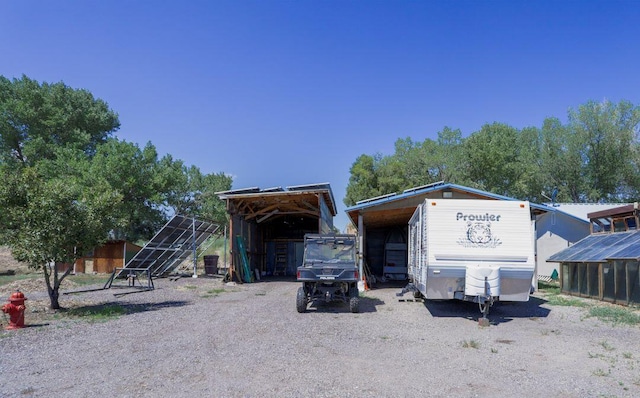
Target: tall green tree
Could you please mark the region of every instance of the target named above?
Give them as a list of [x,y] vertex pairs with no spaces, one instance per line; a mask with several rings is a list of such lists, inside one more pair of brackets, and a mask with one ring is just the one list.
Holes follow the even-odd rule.
[[541,156],[541,137],[540,130],[535,127],[527,127],[518,132],[516,162],[513,168],[515,177],[513,184],[509,187],[508,194],[512,197],[535,202],[542,202],[546,201],[542,195],[545,190],[544,180],[544,176],[541,171],[543,166]]
[[17,162],[31,165],[43,159],[53,159],[55,155],[55,148],[62,147],[77,149],[88,155],[95,153],[97,146],[106,141],[108,137],[121,126],[117,114],[111,110],[105,102],[96,98],[88,91],[69,87],[62,83],[40,83],[25,76],[11,80],[0,75],[0,162]]
[[460,131],[446,127],[438,134],[438,140],[427,139],[421,143],[408,138],[397,139],[394,155],[360,156],[352,167],[345,203],[349,206],[360,200],[441,180],[474,187],[502,195],[539,202],[547,201],[553,193],[557,191],[556,201],[585,202],[620,202],[637,201],[640,196],[640,143],[638,139],[638,127],[640,123],[640,108],[624,100],[618,103],[590,101],[568,112],[568,123],[564,124],[557,118],[551,117],[544,120],[541,128],[529,127],[520,130],[499,122],[485,125],[468,137],[462,138]]
[[231,189],[232,183],[232,178],[224,173],[203,174],[197,166],[187,166],[182,160],[174,160],[169,154],[160,160],[157,171],[157,175],[160,183],[165,205],[171,209],[173,213],[199,217],[224,226],[228,223],[225,203],[215,193]]
[[169,184],[161,178],[160,167],[156,148],[149,142],[142,148],[132,143],[111,138],[98,147],[95,155],[90,159],[89,174],[95,178],[100,178],[104,180],[121,195],[122,199],[115,210],[119,219],[123,220],[121,227],[110,234],[114,238],[140,242],[149,239],[166,221],[163,192],[168,189]]
[[[464,180],[464,176],[462,173],[465,168],[466,160],[464,154],[464,141],[460,129],[453,129],[445,126],[437,135],[437,139],[435,145],[431,144],[430,145],[433,160],[431,170],[432,182],[443,181],[460,184],[468,184],[469,182]],[[425,140],[425,145],[430,140]]]
[[380,155],[374,156],[363,154],[356,159],[350,169],[350,176],[344,200],[345,205],[352,206],[356,204],[359,200],[375,197],[381,195],[378,184],[377,165]]
[[465,176],[477,188],[503,195],[509,195],[511,186],[517,181],[518,139],[518,130],[505,124],[499,123],[486,124],[479,130],[466,139],[464,146],[464,151],[466,162]]
[[581,201],[580,197],[586,184],[582,175],[582,159],[579,149],[580,145],[578,139],[567,126],[562,124],[558,118],[552,117],[545,119],[540,130],[540,156],[541,164],[540,169],[542,184],[541,192],[546,196],[545,201],[551,199],[551,195],[556,192],[557,196],[553,199],[558,202],[573,202],[577,203]]
[[62,83],[39,83],[24,76],[20,79],[0,78],[0,222],[0,239],[10,247],[15,258],[43,271],[53,308],[59,308],[59,286],[72,269],[59,273],[56,264],[71,263],[110,238],[137,240],[146,240],[164,223],[171,212],[188,211],[190,215],[207,218],[222,224],[227,221],[224,204],[213,192],[231,189],[231,178],[221,173],[204,175],[194,166],[187,168],[182,161],[174,161],[169,154],[159,161],[155,147],[150,142],[141,150],[137,145],[118,140],[112,135],[120,126],[117,115],[101,99],[96,99],[87,91],[70,88]]
[[629,184],[634,172],[633,157],[634,147],[638,146],[637,141],[638,125],[640,121],[640,108],[624,100],[616,104],[609,101],[597,102],[590,101],[578,108],[569,112],[569,127],[574,136],[578,139],[578,148],[582,161],[582,173],[586,183],[580,198],[587,202],[606,201],[616,202],[629,199]]
[[105,102],[95,98],[87,91],[73,89],[61,83],[39,83],[24,76],[19,79],[0,78],[0,206],[2,213],[0,220],[0,238],[10,247],[15,258],[43,271],[53,309],[59,308],[59,286],[72,268],[59,275],[56,263],[70,263],[107,239],[107,233],[119,225],[114,208],[121,200],[121,196],[103,179],[95,177],[89,172],[90,160],[96,152],[99,145],[107,141],[111,134],[117,130],[120,124],[116,113],[109,109]]

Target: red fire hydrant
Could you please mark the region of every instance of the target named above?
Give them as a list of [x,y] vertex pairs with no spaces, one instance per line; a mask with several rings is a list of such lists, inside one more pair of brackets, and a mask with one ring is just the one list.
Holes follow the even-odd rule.
[[16,329],[24,327],[24,313],[26,308],[24,304],[25,300],[27,300],[23,293],[18,290],[12,294],[9,299],[9,303],[3,305],[2,310],[5,313],[9,314],[10,318],[9,326],[5,329]]

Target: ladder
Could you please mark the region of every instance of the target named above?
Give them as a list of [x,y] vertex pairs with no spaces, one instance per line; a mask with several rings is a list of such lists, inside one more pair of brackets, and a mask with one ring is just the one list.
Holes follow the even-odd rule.
[[276,243],[275,256],[274,276],[279,275],[285,276],[287,272],[287,267],[288,247],[287,243]]

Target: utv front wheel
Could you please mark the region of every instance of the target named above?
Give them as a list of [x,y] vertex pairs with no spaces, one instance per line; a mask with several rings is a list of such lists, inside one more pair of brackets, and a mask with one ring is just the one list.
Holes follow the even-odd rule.
[[297,312],[302,313],[306,312],[307,302],[306,294],[303,287],[299,287],[298,292],[297,290],[296,305]]

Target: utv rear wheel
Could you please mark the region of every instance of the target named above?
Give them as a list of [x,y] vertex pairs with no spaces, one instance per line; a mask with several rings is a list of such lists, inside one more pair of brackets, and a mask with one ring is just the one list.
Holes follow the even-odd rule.
[[307,299],[306,294],[303,287],[299,287],[298,292],[297,290],[296,305],[297,312],[302,313],[306,312],[307,303]]
[[357,284],[352,284],[349,289],[349,298],[350,296],[349,303],[350,311],[353,313],[358,313],[359,311],[359,291],[357,287]]
[[359,311],[359,297],[355,296],[357,297],[351,297],[349,301],[349,303],[350,311],[353,313],[358,313]]

